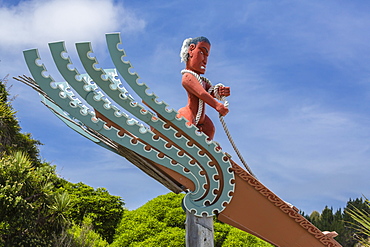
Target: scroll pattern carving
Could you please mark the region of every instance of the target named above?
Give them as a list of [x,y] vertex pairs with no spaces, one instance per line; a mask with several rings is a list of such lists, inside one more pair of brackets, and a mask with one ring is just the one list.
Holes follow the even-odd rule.
[[[46,106],[71,128],[98,144],[116,153],[120,154],[119,150],[123,148],[127,149],[141,157],[167,168],[191,181],[194,185],[194,190],[182,187],[187,193],[183,200],[183,207],[197,216],[212,216],[223,211],[232,198],[234,174],[230,171],[231,165],[226,158],[226,154],[217,149],[217,143],[208,141],[205,133],[198,133],[198,129],[194,126],[187,126],[185,119],[176,117],[178,112],[169,109],[168,105],[153,93],[149,93],[149,87],[144,83],[139,82],[139,74],[131,72],[132,66],[129,61],[124,61],[125,51],[117,47],[121,44],[120,34],[114,33],[106,35],[109,53],[116,68],[107,70],[99,67],[99,63],[94,56],[90,42],[76,43],[77,52],[86,73],[80,74],[69,57],[63,41],[49,43],[50,52],[60,75],[67,81],[63,82],[57,82],[50,76],[41,60],[37,49],[33,49],[24,51],[25,60],[34,80],[30,85],[39,92]],[[135,92],[146,106],[136,101],[122,83],[118,75],[123,78],[129,89]]]
[[232,169],[237,177],[238,176],[244,180],[250,185],[257,191],[268,199],[272,203],[277,207],[283,212],[300,224],[300,226],[306,230],[316,238],[323,244],[330,247],[337,247],[341,246],[333,239],[325,235],[317,228],[300,214],[277,196],[271,191],[262,184],[254,177],[248,173],[234,162],[232,160]]

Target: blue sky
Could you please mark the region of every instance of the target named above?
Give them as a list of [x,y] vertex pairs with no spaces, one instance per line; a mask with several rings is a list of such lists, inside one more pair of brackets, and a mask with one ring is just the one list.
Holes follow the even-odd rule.
[[[72,60],[79,69],[74,43],[91,40],[95,55],[103,68],[113,68],[105,43],[105,33],[120,32],[127,58],[141,78],[157,95],[174,109],[178,109],[186,104],[186,94],[182,87],[180,70],[185,67],[180,62],[179,52],[183,40],[188,37],[207,36],[212,44],[206,75],[214,84],[220,82],[231,87],[230,112],[225,119],[236,143],[248,163],[261,182],[283,199],[293,204],[305,212],[320,211],[327,205],[335,209],[344,207],[349,199],[370,195],[369,167],[370,163],[370,6],[367,1],[322,1],[318,0],[302,1],[169,1],[49,0],[8,1],[0,0],[0,33],[0,77],[30,74],[23,59],[22,50],[38,48],[43,62],[55,80],[62,80],[52,61],[47,42],[64,40]],[[83,182],[91,186],[107,188],[110,193],[121,196],[129,209],[135,209],[154,197],[169,192],[164,186],[153,180],[122,158],[93,144],[68,128],[41,104],[36,92],[10,78],[11,94],[18,95],[13,104],[23,131],[28,133],[45,144],[40,147],[42,158],[56,166],[59,175],[72,182]],[[216,126],[215,140],[221,143],[224,150],[236,157],[218,121],[216,112],[208,106],[207,113],[213,120]]]

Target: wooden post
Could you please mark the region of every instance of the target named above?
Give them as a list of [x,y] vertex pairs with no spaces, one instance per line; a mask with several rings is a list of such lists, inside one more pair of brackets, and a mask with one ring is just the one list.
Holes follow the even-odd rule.
[[186,247],[214,247],[214,236],[213,217],[204,217],[206,216],[200,217],[196,216],[192,213],[186,211],[186,220],[185,224],[186,234]]

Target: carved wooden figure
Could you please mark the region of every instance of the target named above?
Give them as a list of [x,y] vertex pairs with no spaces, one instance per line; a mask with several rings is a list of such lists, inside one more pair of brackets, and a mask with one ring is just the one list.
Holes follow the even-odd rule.
[[[209,41],[203,37],[185,40],[181,54],[182,59],[186,62],[186,68],[183,72],[182,83],[188,94],[188,104],[177,112],[169,109],[166,103],[158,100],[158,95],[147,93],[148,85],[138,82],[139,75],[130,72],[131,63],[123,60],[125,52],[117,47],[121,44],[120,34],[114,33],[106,35],[108,49],[114,65],[117,69],[101,69],[95,57],[90,56],[92,50],[90,42],[77,43],[76,47],[80,60],[87,73],[81,74],[75,69],[69,57],[63,56],[67,52],[63,42],[48,43],[54,61],[65,82],[55,82],[52,77],[47,75],[45,65],[39,63],[40,57],[36,49],[24,51],[25,60],[33,78],[25,76],[17,78],[31,87],[39,93],[43,103],[70,128],[97,144],[125,158],[172,191],[186,193],[182,203],[185,210],[193,216],[210,220],[214,215],[221,221],[257,236],[277,246],[297,246],[301,247],[324,246],[336,247],[340,246],[333,238],[335,234],[324,234],[301,215],[298,210],[282,200],[252,175],[237,164],[213,141],[214,133],[214,125],[204,112],[205,103],[216,109],[223,116],[228,113],[228,108],[214,98],[218,95],[226,96],[230,95],[230,88],[221,86],[212,88],[206,78],[199,76],[205,73],[211,45]],[[123,86],[118,74],[149,108],[136,101]],[[205,234],[206,238],[210,240],[208,227],[197,229]],[[195,219],[198,228],[203,223]]]
[[[229,111],[227,107],[215,99],[214,89],[207,78],[199,76],[205,73],[209,55],[211,49],[211,45],[208,39],[204,37],[192,38],[184,40],[180,55],[182,61],[186,63],[186,69],[182,71],[183,76],[182,79],[182,86],[186,89],[188,96],[188,100],[187,105],[178,111],[178,117],[183,117],[189,121],[187,125],[194,124],[201,131],[209,137],[209,141],[213,139],[215,131],[214,125],[212,121],[205,113],[205,104],[207,104],[219,112],[224,117]],[[221,86],[216,89],[220,96],[230,96],[230,88]]]

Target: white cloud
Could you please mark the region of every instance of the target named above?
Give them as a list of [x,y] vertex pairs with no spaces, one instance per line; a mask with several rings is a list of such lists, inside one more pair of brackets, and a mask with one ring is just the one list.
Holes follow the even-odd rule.
[[4,21],[0,22],[0,28],[2,35],[0,42],[0,46],[7,47],[13,47],[19,45],[32,45],[39,46],[51,41],[63,40],[84,41],[87,39],[91,41],[102,41],[104,37],[103,33],[118,31],[130,32],[143,30],[145,26],[145,21],[139,18],[133,13],[126,9],[122,4],[118,4],[111,0],[54,0],[50,1],[38,0],[32,0],[30,1],[25,1],[14,7],[4,7],[0,8],[0,15]]
[[351,122],[350,116],[346,116],[345,113],[326,110],[321,107],[322,106],[316,105],[307,105],[297,108],[294,107],[292,111],[292,115],[295,116],[296,120],[302,124],[306,124],[311,126],[315,131],[325,132],[342,131],[346,129],[351,129],[355,127],[355,123]]

